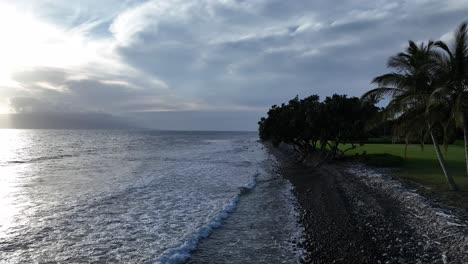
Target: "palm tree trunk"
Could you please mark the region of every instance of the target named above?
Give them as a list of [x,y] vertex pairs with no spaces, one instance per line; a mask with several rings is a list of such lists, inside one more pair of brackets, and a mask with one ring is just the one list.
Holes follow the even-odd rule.
[[452,176],[448,171],[445,161],[443,157],[438,143],[432,131],[431,130],[430,135],[432,139],[436,154],[439,161],[440,165],[447,180],[448,184],[450,190],[453,191],[457,190],[457,187],[454,181]]
[[407,136],[405,139],[405,145],[404,154],[404,158],[407,159],[407,151],[409,143],[409,140]]
[[467,174],[468,176],[468,115],[465,113],[463,113],[463,123],[464,141],[465,155],[465,159]]

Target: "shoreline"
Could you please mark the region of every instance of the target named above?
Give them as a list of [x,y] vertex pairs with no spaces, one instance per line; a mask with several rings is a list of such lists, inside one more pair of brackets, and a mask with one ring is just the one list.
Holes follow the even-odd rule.
[[294,158],[295,154],[289,147],[284,145],[274,149],[268,142],[265,146],[279,163],[278,171],[293,184],[299,208],[301,222],[305,231],[305,238],[303,263],[468,263],[468,223],[458,218],[456,212],[447,208],[438,208],[430,201],[411,190],[404,187],[402,183],[378,173],[369,168],[348,163],[332,164],[325,164],[317,168],[298,163]]

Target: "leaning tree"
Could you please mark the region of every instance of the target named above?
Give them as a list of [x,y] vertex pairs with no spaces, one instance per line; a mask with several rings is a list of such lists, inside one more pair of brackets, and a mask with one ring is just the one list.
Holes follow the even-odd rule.
[[465,21],[457,29],[454,34],[453,42],[449,45],[442,41],[437,42],[434,44],[443,51],[434,55],[437,63],[436,72],[436,76],[440,85],[433,93],[433,97],[435,105],[444,105],[450,108],[450,114],[449,119],[453,120],[463,128],[464,136],[465,159],[467,175],[468,175],[468,26]]
[[395,125],[405,128],[405,133],[417,133],[424,129],[431,137],[437,157],[448,184],[449,190],[456,190],[457,187],[452,176],[449,172],[434,130],[445,121],[440,112],[431,107],[431,96],[436,88],[435,76],[434,75],[436,66],[434,53],[435,43],[431,41],[417,45],[414,41],[409,41],[409,45],[405,51],[389,58],[387,65],[393,72],[376,77],[371,81],[379,86],[365,93],[362,97],[366,99],[378,100],[386,96],[392,97],[386,110],[392,118],[396,120]]

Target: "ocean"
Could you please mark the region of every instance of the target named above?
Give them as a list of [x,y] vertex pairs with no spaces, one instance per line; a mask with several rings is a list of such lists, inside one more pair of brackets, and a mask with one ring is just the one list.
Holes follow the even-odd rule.
[[291,184],[275,171],[275,161],[258,141],[257,133],[239,132],[171,132],[144,130],[0,130],[0,263],[298,263],[303,250],[296,246],[302,239],[303,228],[298,224],[298,216]]

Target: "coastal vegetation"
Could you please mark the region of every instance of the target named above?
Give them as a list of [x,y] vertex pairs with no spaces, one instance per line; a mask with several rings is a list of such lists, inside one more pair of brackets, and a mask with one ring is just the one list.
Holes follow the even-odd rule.
[[465,175],[464,144],[462,140],[449,145],[446,152],[444,150],[444,156],[448,167],[451,171],[459,189],[457,192],[449,191],[446,181],[442,175],[434,149],[426,146],[423,150],[419,145],[413,144],[406,147],[405,144],[367,144],[360,146],[346,153],[346,158],[360,161],[370,166],[377,167],[392,167],[392,175],[418,183],[420,187],[416,187],[419,191],[430,195],[442,200],[450,205],[468,209],[468,179]]
[[[375,77],[371,82],[377,86],[359,98],[343,95],[334,95],[322,101],[315,95],[303,99],[295,98],[285,104],[272,106],[267,116],[259,121],[259,135],[262,140],[269,140],[276,146],[282,143],[291,144],[300,155],[301,161],[314,152],[325,159],[333,159],[367,153],[367,162],[374,165],[400,167],[404,172],[403,177],[425,184],[434,190],[468,191],[468,23],[462,23],[456,30],[450,43],[439,41],[430,41],[419,43],[409,41],[406,50],[388,58],[387,65],[391,72]],[[390,143],[382,144],[369,144],[369,137],[377,137],[377,141],[385,142],[389,130],[391,134]],[[383,108],[379,108],[374,105],[388,97],[390,102]],[[450,145],[458,135],[463,135],[462,144]],[[423,146],[428,143],[432,144],[432,149]],[[386,132],[375,134],[381,128]]]
[[[361,98],[376,101],[386,96],[390,96],[391,100],[385,109],[386,116],[393,119],[396,132],[404,135],[407,142],[413,138],[424,140],[427,136],[431,138],[438,161],[447,181],[450,191],[458,188],[451,173],[447,167],[445,159],[440,147],[440,143],[435,135],[437,130],[442,131],[444,136],[442,144],[447,147],[447,138],[455,126],[457,120],[461,120],[465,135],[468,131],[466,108],[467,99],[465,94],[468,82],[468,42],[467,23],[462,23],[455,33],[453,48],[449,48],[447,44],[441,41],[430,41],[418,45],[411,40],[406,50],[391,57],[386,65],[394,71],[374,78],[373,82],[379,86],[365,93]],[[465,153],[468,153],[468,144],[465,139]],[[465,154],[466,160],[468,162],[468,154]]]
[[[369,102],[364,102],[358,98],[335,94],[320,101],[318,95],[313,95],[303,99],[296,97],[285,104],[272,106],[266,118],[261,118],[259,125],[259,135],[261,140],[271,140],[274,146],[284,143],[292,145],[296,151],[300,154],[301,160],[314,153],[320,154],[323,160],[331,159],[339,157],[343,157],[344,153],[356,147],[355,143],[362,143],[368,138],[368,129],[367,127],[371,120],[377,117],[379,109]],[[350,144],[348,148],[339,148],[345,144]]]

